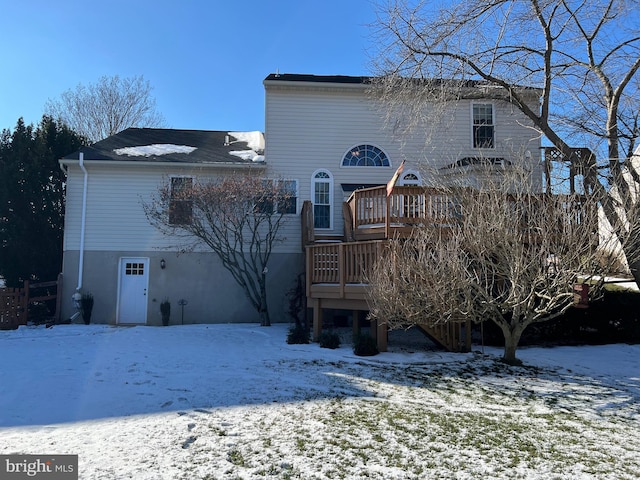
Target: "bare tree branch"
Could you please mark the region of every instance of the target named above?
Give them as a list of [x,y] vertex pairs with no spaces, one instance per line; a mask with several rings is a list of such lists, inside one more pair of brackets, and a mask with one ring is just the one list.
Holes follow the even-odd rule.
[[205,246],[215,253],[243,291],[259,315],[262,326],[271,325],[267,302],[267,268],[274,246],[283,239],[278,234],[294,194],[282,181],[265,179],[252,174],[243,174],[236,172],[215,180],[192,181],[173,189],[170,180],[162,185],[153,199],[143,203],[146,216],[152,224],[165,234],[175,238],[181,251],[190,251],[199,246]]
[[521,334],[529,324],[549,320],[563,314],[574,302],[573,284],[590,283],[592,298],[600,293],[602,275],[610,270],[614,257],[597,249],[597,204],[592,197],[576,195],[549,195],[532,192],[526,178],[516,171],[507,169],[497,176],[493,170],[483,176],[488,179],[481,190],[440,185],[440,194],[449,204],[451,213],[447,222],[429,220],[436,217],[425,211],[425,222],[409,240],[390,242],[387,252],[378,263],[370,279],[371,318],[395,328],[404,328],[417,324],[432,326],[445,322],[460,322],[468,319],[475,322],[492,321],[502,330],[505,338],[505,359],[513,362]]
[[[590,180],[590,193],[595,194],[615,234],[624,237],[634,228],[625,224],[636,209],[636,201],[632,194],[639,175],[629,160],[640,133],[638,126],[640,98],[640,25],[637,21],[640,11],[640,3],[636,0],[579,1],[565,0],[476,0],[454,1],[443,4],[425,0],[415,3],[392,1],[380,6],[378,36],[381,47],[375,70],[385,80],[378,85],[377,93],[390,112],[400,111],[400,102],[413,102],[410,108],[404,107],[404,112],[414,116],[399,133],[409,131],[408,125],[428,124],[424,111],[434,104],[457,101],[433,90],[416,94],[418,87],[410,86],[408,79],[434,79],[481,80],[496,88],[484,92],[487,98],[495,97],[510,102],[527,116],[539,132],[568,159],[572,159],[572,141],[591,149],[600,159],[599,175]],[[624,254],[639,286],[640,266],[631,260],[637,253],[625,249]],[[536,87],[540,93],[539,103],[530,101],[523,86]],[[441,122],[445,108],[430,109],[432,122]],[[633,243],[622,242],[632,249]]]
[[152,88],[149,82],[144,80],[143,76],[121,78],[117,75],[112,77],[104,76],[99,79],[97,83],[86,86],[80,84],[74,89],[70,89],[62,93],[59,99],[48,101],[45,108],[49,115],[62,121],[72,129],[85,137],[92,143],[96,142],[130,127],[164,127],[164,119],[161,114],[156,111],[155,101],[151,95]]

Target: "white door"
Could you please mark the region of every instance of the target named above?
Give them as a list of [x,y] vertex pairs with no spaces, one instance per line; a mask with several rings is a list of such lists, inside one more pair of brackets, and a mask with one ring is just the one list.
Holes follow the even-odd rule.
[[145,324],[147,315],[147,302],[148,276],[149,258],[128,258],[120,258],[119,277],[119,288],[118,301],[117,324]]

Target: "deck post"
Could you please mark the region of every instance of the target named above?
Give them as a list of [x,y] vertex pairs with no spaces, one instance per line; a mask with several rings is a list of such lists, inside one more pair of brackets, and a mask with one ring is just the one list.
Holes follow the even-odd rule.
[[352,313],[352,330],[353,336],[357,336],[360,333],[359,310],[353,310]]
[[57,278],[56,287],[56,303],[54,317],[54,322],[60,322],[61,314],[62,297],[63,277],[63,273],[59,273]]
[[388,331],[386,321],[381,323],[376,323],[375,327],[378,350],[381,352],[386,352],[388,343]]
[[306,259],[305,286],[307,299],[311,294],[311,285],[313,278],[312,272],[313,270],[313,257],[312,259],[313,252],[310,246],[305,247],[306,253],[305,255]]
[[390,200],[391,196],[390,195],[386,195],[386,204],[385,225],[385,239],[391,238],[390,237]]
[[345,294],[346,272],[345,273],[346,268],[346,264],[345,251],[344,243],[340,243],[338,246],[338,272],[339,278],[340,298],[344,298]]
[[317,342],[321,333],[322,327],[322,314],[321,303],[320,299],[315,298],[312,300],[313,316],[313,341]]

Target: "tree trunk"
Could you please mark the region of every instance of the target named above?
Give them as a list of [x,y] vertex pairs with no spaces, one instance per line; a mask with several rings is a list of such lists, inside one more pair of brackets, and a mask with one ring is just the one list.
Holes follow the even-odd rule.
[[522,334],[524,329],[518,325],[514,327],[509,325],[501,327],[503,332],[505,345],[504,347],[503,360],[510,365],[519,364],[519,362],[516,357],[516,351]]
[[266,281],[266,275],[267,274],[263,273],[260,280],[260,307],[259,314],[260,318],[261,326],[271,326],[270,318],[268,310],[267,302]]
[[630,271],[635,281],[636,285],[640,288],[640,260],[638,260],[634,262],[630,262],[629,265]]
[[271,326],[270,317],[267,309],[265,308],[266,309],[260,311],[259,314],[260,318],[261,326]]

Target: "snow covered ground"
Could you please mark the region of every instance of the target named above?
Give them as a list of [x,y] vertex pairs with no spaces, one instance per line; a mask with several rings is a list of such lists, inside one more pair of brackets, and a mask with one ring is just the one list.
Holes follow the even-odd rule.
[[247,324],[127,328],[93,325],[23,327],[16,331],[0,331],[0,454],[78,454],[81,479],[430,479],[636,479],[640,468],[640,345],[622,345],[520,349],[524,367],[508,367],[497,360],[502,351],[488,348],[485,353],[451,354],[427,349],[427,340],[401,333],[391,335],[390,352],[367,358],[356,357],[347,343],[337,350],[322,349],[317,345],[286,345],[287,324],[267,328]]

